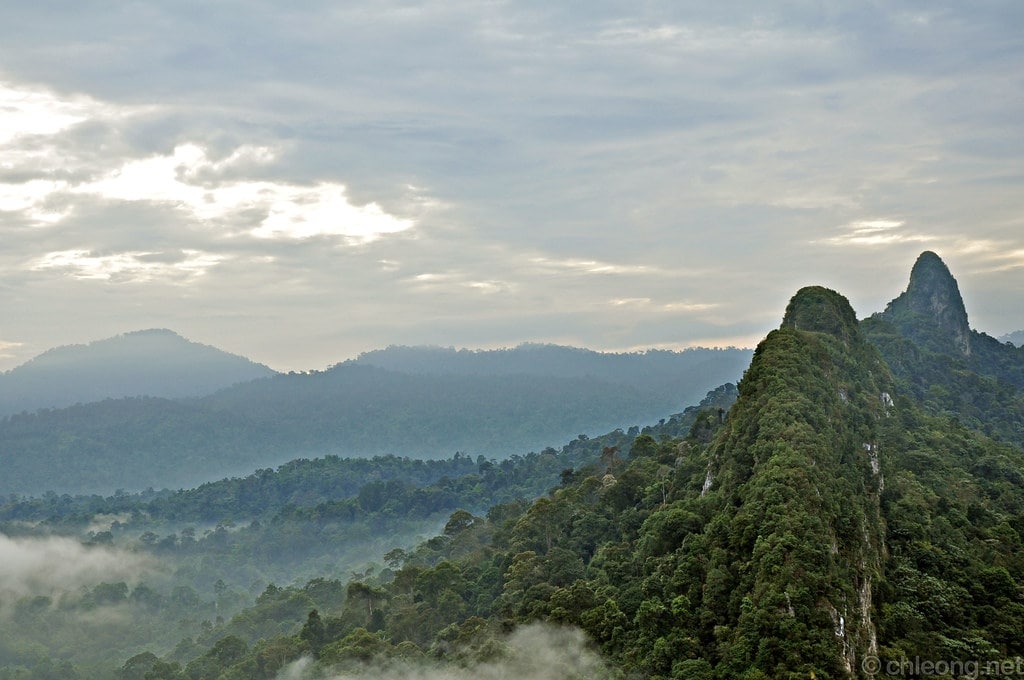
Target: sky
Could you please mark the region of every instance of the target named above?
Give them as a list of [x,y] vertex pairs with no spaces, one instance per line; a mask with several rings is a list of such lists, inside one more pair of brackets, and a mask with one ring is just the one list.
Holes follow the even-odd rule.
[[365,351],[393,344],[490,348],[545,341],[611,351],[698,346],[752,346],[780,323],[787,300],[803,285],[825,285],[845,294],[860,317],[879,311],[906,286],[912,264],[922,250],[937,251],[958,279],[973,327],[996,336],[1024,327],[1024,7],[1019,0],[963,2],[501,2],[275,2],[251,0],[119,2],[43,0],[0,5],[0,371],[12,368],[48,349],[148,328],[164,328],[283,370],[321,369]]

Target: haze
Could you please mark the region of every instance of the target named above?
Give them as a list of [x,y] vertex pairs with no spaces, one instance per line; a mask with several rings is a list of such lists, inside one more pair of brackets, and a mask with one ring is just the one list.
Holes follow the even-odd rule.
[[318,368],[391,343],[496,347],[534,340],[613,350],[653,347],[752,345],[774,326],[791,294],[805,284],[823,284],[847,294],[860,316],[877,311],[902,288],[913,258],[924,249],[937,251],[957,275],[975,328],[997,336],[1024,327],[1019,291],[1024,287],[1024,125],[1024,5],[1009,0],[990,3],[798,3],[769,9],[762,3],[593,3],[555,8],[546,3],[240,3],[6,3],[0,10],[0,367],[11,368],[55,345],[85,342],[140,328],[163,327],[283,370]]

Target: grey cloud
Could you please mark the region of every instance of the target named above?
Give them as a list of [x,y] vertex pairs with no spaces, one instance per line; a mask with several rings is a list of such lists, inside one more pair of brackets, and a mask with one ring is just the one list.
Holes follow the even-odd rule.
[[[0,303],[36,327],[0,328],[24,359],[53,345],[158,324],[285,368],[312,368],[388,342],[498,345],[561,339],[600,348],[670,345],[754,335],[775,325],[790,294],[808,282],[830,285],[849,295],[860,313],[869,314],[898,292],[923,240],[871,245],[830,240],[858,220],[897,219],[955,265],[962,264],[961,289],[985,289],[974,324],[1024,326],[1010,291],[1020,290],[1021,268],[967,250],[963,238],[999,242],[1003,251],[1019,249],[1020,178],[1012,151],[1024,145],[1018,80],[1024,56],[1017,3],[852,6],[847,3],[644,3],[590,3],[584,12],[567,4],[463,2],[415,5],[395,2],[339,6],[335,3],[186,5],[24,4],[0,9],[0,58],[8,81],[46,84],[62,97],[84,92],[114,112],[52,135],[23,140],[23,147],[62,149],[66,163],[45,155],[3,170],[7,182],[43,177],[82,183],[134,159],[169,153],[179,144],[196,143],[218,162],[245,145],[272,147],[275,161],[202,170],[193,180],[211,188],[251,180],[295,185],[344,184],[354,205],[378,202],[387,213],[416,220],[415,229],[356,246],[340,237],[259,240],[248,232],[265,216],[259,207],[226,215],[213,227],[165,203],[108,201],[94,196],[54,196],[51,209],[75,208],[59,225],[37,228],[17,212],[0,215],[6,253],[0,253]],[[168,263],[190,249],[222,258],[198,280],[84,284],[59,271],[24,272],[24,261],[73,248],[109,255],[136,251]],[[606,262],[647,271],[602,276],[535,266],[535,258]],[[651,298],[646,309],[609,306],[609,299]],[[716,305],[711,311],[663,310],[677,302]],[[39,318],[71,313],[73,325]],[[85,335],[73,339],[55,331],[63,325]],[[417,275],[447,274],[428,283]]]

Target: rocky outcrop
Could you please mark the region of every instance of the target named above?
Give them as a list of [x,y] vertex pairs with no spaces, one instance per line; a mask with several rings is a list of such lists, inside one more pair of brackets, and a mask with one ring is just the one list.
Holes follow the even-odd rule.
[[957,282],[941,258],[934,252],[926,251],[919,256],[912,269],[907,290],[889,303],[881,316],[909,334],[913,339],[933,351],[954,352],[968,357],[971,353],[971,332],[965,307]]

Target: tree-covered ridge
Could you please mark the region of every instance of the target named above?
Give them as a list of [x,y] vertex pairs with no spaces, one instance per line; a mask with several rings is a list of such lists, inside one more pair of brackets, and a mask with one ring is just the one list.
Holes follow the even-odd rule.
[[752,350],[732,348],[691,348],[679,351],[653,349],[641,352],[618,353],[600,352],[579,348],[547,344],[526,343],[510,349],[475,350],[434,347],[391,346],[384,349],[364,353],[349,363],[374,366],[404,373],[475,375],[537,374],[567,378],[590,377],[618,385],[624,385],[675,403],[694,403],[702,397],[707,386],[737,380],[749,362]]
[[855,315],[843,296],[820,287],[801,290],[791,301],[782,327],[763,340],[740,386],[740,397],[709,455],[707,502],[716,503],[709,547],[708,573],[716,574],[714,635],[705,638],[720,662],[738,677],[752,667],[770,675],[782,670],[825,673],[834,678],[853,671],[862,657],[876,652],[876,635],[871,613],[871,592],[880,575],[883,536],[878,507],[883,475],[879,449],[880,427],[892,406],[892,383],[882,361],[860,336]]
[[239,385],[201,399],[179,400],[140,398],[111,400],[0,418],[0,463],[6,472],[0,479],[0,493],[112,493],[117,489],[186,488],[226,476],[236,476],[301,457],[398,455],[419,458],[447,457],[458,451],[475,456],[502,457],[542,448],[584,433],[595,434],[629,423],[653,423],[681,409],[687,402],[594,378],[514,374],[492,376],[403,374],[371,366],[348,364],[320,373],[280,375]]
[[[499,504],[484,514],[453,512],[440,535],[412,551],[391,551],[387,567],[349,582],[342,602],[320,604],[292,620],[291,632],[258,639],[242,633],[241,623],[261,616],[259,607],[214,630],[186,655],[166,657],[159,678],[272,678],[281,668],[337,668],[360,677],[370,664],[460,665],[500,656],[507,630],[541,621],[582,629],[621,676],[657,678],[867,678],[875,654],[884,663],[912,658],[996,661],[1024,653],[1024,561],[1018,529],[1024,519],[1024,455],[948,419],[924,415],[910,395],[900,394],[877,352],[862,336],[841,295],[811,288],[794,297],[791,316],[760,345],[739,387],[739,399],[725,418],[714,408],[700,411],[683,439],[637,435],[627,449],[604,448],[598,460],[563,474],[561,486],[532,504]],[[218,654],[226,639],[237,653],[228,657]],[[294,597],[303,591],[297,587],[267,597]],[[822,323],[807,324],[800,309]]]

